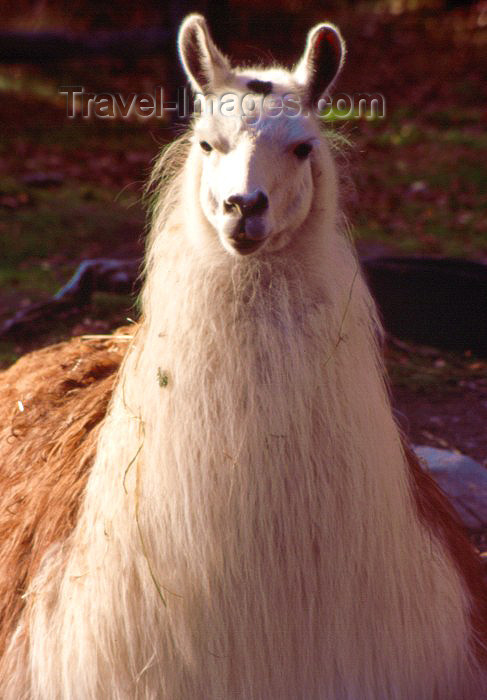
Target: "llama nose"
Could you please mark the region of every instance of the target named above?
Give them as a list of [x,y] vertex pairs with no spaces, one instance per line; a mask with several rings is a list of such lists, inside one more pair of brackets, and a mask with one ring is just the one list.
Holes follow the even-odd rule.
[[264,213],[269,205],[269,201],[267,195],[260,190],[255,190],[253,193],[245,195],[233,195],[224,201],[224,211],[227,213],[235,212],[246,218]]

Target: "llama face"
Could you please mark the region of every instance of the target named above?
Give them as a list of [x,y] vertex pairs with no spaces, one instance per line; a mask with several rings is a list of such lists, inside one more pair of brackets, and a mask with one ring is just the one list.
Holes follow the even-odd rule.
[[320,152],[326,147],[320,135],[319,122],[315,115],[315,105],[336,77],[342,63],[343,43],[337,30],[329,24],[318,25],[309,33],[305,51],[294,72],[276,69],[234,70],[212,42],[204,18],[193,14],[183,24],[178,38],[182,62],[191,83],[198,95],[201,114],[195,123],[191,158],[195,159],[200,173],[199,204],[204,215],[225,249],[233,255],[248,256],[263,250],[276,251],[286,246],[299,231],[313,206],[314,178],[319,172]]
[[320,141],[314,123],[308,119],[294,120],[284,116],[278,118],[260,115],[258,124],[250,124],[239,117],[222,117],[202,118],[195,128],[193,148],[201,161],[200,202],[203,213],[214,229],[225,249],[235,255],[250,255],[261,249],[276,250],[284,246],[305,220],[311,207],[314,192],[312,168],[314,156],[313,150],[319,151]]

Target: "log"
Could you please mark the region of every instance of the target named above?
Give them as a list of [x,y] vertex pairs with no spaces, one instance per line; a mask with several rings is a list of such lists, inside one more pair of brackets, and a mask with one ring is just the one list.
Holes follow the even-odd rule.
[[71,278],[53,297],[45,302],[36,303],[18,311],[13,316],[0,324],[0,340],[27,335],[31,336],[40,335],[47,330],[53,321],[71,316],[90,305],[93,293],[97,291],[105,291],[121,294],[133,292],[136,283],[139,266],[139,260],[115,260],[103,258],[83,261],[79,266]]
[[[386,330],[392,335],[405,340],[449,350],[460,351],[468,350],[482,357],[487,356],[487,265],[478,262],[449,258],[407,257],[378,257],[362,259],[362,266],[373,295],[378,305]],[[134,289],[140,264],[138,260],[118,260],[102,258],[84,261],[77,269],[73,276],[51,300],[30,306],[20,311],[0,325],[0,339],[21,334],[42,332],[43,322],[89,306],[94,291],[110,291],[118,293],[129,293]]]
[[480,356],[487,356],[487,265],[479,262],[451,258],[407,257],[381,257],[363,260],[362,264],[372,292],[378,304],[386,330],[394,336],[407,340],[449,350],[460,351],[469,350]]

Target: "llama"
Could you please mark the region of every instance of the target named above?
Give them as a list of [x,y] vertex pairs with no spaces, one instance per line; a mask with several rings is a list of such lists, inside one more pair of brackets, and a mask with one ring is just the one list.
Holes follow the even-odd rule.
[[[182,63],[194,90],[205,95],[246,94],[245,113],[224,114],[203,109],[189,130],[163,154],[155,170],[156,195],[146,260],[141,320],[132,333],[87,342],[79,339],[29,355],[2,375],[1,559],[2,653],[0,684],[3,700],[165,699],[316,700],[480,700],[486,697],[487,606],[478,562],[445,500],[407,448],[392,415],[379,348],[380,324],[349,240],[340,229],[336,172],[330,145],[311,106],[330,88],[343,63],[344,45],[338,30],[328,23],[313,28],[296,69],[235,69],[214,45],[202,16],[192,14],[183,22],[178,39]],[[309,108],[294,116],[265,109],[264,96],[277,100],[286,93]]]

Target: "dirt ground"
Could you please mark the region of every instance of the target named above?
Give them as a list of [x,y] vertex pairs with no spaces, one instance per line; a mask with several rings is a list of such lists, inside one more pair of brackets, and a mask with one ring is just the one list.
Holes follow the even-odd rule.
[[431,446],[459,451],[477,460],[487,468],[487,378],[476,381],[467,381],[447,392],[441,389],[424,391],[415,391],[403,386],[393,387],[393,402],[399,422],[414,444]]

